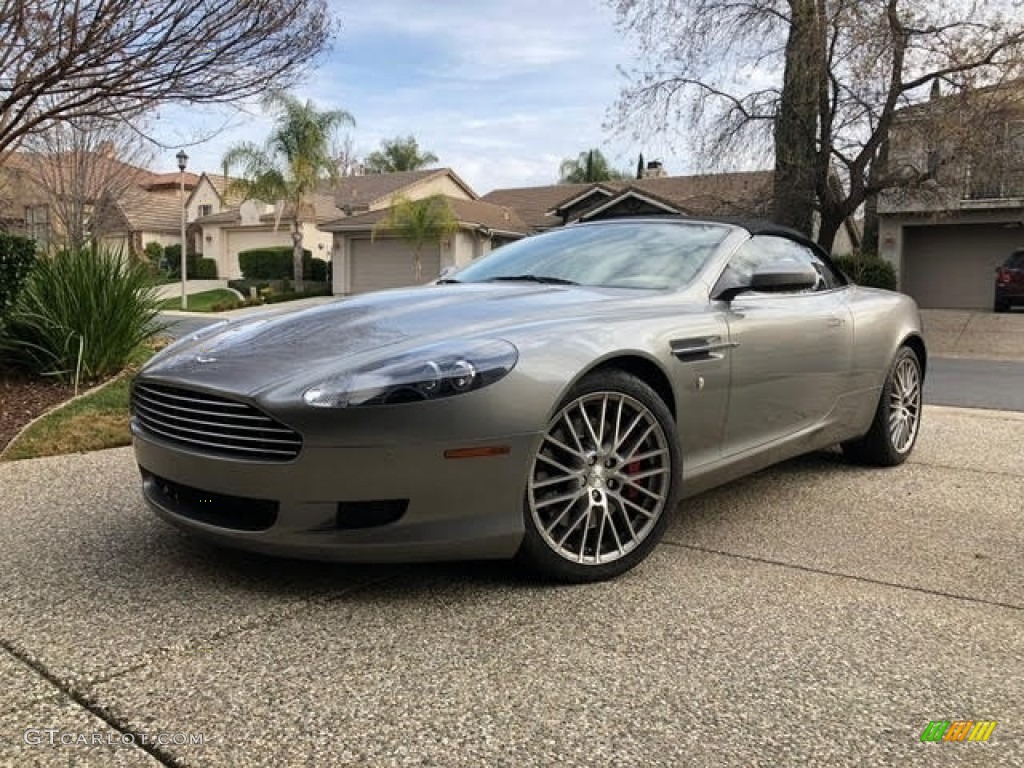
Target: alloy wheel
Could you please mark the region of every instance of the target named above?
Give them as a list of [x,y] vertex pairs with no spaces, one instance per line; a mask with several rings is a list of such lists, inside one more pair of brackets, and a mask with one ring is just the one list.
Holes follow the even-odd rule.
[[899,361],[893,373],[889,399],[889,433],[893,449],[899,453],[903,453],[909,450],[915,440],[919,422],[921,402],[921,381],[920,370],[915,359],[911,356],[906,356]]
[[528,504],[536,527],[547,546],[565,560],[584,565],[600,565],[621,559],[647,538],[664,512],[670,495],[672,463],[666,434],[655,415],[639,400],[618,391],[588,393],[566,404],[553,419],[532,466],[528,489]]

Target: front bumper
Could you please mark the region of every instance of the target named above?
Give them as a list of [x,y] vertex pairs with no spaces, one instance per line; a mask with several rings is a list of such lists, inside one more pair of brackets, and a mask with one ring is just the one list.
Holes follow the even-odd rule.
[[[402,443],[335,447],[308,444],[294,461],[279,463],[241,460],[198,453],[163,441],[143,431],[133,422],[134,449],[143,477],[143,492],[149,506],[167,521],[198,536],[228,546],[282,556],[357,562],[396,562],[513,557],[523,537],[523,496],[531,462],[543,433],[529,433],[474,441]],[[341,511],[361,502],[390,502],[382,507],[402,514],[395,521],[349,528]],[[508,454],[478,458],[448,459],[445,450],[497,444],[508,446]]]

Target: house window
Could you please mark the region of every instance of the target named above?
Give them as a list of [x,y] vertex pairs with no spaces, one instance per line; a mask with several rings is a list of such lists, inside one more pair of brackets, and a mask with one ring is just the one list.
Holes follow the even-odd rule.
[[50,225],[49,208],[46,204],[36,206],[27,206],[25,215],[26,229],[26,233],[28,237],[36,241],[38,247],[46,249],[48,247],[50,238]]
[[198,206],[198,217],[204,217],[212,215],[213,210],[211,204],[202,204]]

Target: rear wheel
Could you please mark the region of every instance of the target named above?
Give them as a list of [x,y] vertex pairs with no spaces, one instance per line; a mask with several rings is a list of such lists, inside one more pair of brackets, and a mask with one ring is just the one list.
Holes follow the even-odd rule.
[[1001,313],[1006,312],[1010,310],[1011,305],[1009,300],[1000,298],[996,298],[993,306],[994,312]]
[[612,578],[641,563],[661,538],[678,497],[680,468],[677,434],[672,416],[659,396],[646,383],[622,371],[608,370],[587,376],[565,397],[548,427],[532,465],[524,499],[525,537],[517,559],[530,570],[545,577],[565,582],[588,582]]
[[893,466],[903,463],[911,453],[917,438],[921,415],[923,378],[920,361],[912,348],[904,346],[899,349],[892,363],[884,384],[872,425],[868,433],[860,439],[843,443],[842,447],[846,455],[859,462],[879,466]]

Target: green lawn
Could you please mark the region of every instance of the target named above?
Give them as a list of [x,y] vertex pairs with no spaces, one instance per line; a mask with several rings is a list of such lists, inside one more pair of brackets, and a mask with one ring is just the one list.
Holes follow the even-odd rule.
[[130,385],[133,375],[156,350],[158,345],[143,347],[135,353],[127,370],[95,391],[49,413],[31,426],[6,449],[4,460],[14,460],[96,450],[131,445],[131,436],[129,427]]
[[[240,305],[237,295],[232,291],[225,289],[216,289],[214,290],[191,294],[187,298],[187,311],[206,312],[222,311],[235,308]],[[182,308],[180,295],[160,302],[160,309],[173,310]]]

